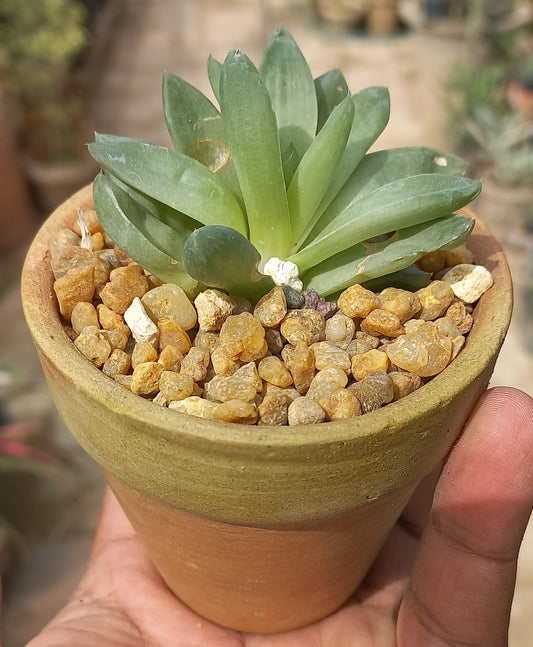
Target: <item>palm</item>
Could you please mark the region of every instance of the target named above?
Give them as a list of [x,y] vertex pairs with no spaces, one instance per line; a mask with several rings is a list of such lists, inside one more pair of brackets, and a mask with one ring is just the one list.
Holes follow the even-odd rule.
[[[515,565],[519,546],[531,510],[533,494],[533,432],[533,401],[523,394],[501,388],[486,395],[449,461],[436,491],[433,513],[420,545],[418,536],[427,522],[434,482],[429,478],[418,490],[396,526],[362,586],[343,608],[324,620],[309,627],[288,633],[266,636],[238,633],[218,627],[197,615],[172,595],[163,583],[113,496],[107,494],[90,568],[67,606],[28,647],[60,647],[75,644],[79,647],[188,647],[195,645],[211,647],[341,647],[356,644],[360,647],[425,647],[462,644],[496,647],[506,645],[509,610],[514,586]],[[501,427],[513,430],[513,447],[502,444]]]

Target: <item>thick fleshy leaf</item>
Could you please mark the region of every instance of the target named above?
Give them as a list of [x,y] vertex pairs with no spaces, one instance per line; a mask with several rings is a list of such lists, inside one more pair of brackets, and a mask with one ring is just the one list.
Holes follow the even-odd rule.
[[327,120],[334,108],[341,103],[344,98],[349,95],[349,89],[345,79],[339,69],[332,69],[314,80],[318,111],[317,128],[317,132],[319,132]]
[[386,127],[390,116],[390,96],[387,88],[379,87],[370,87],[352,96],[354,111],[353,124],[344,153],[338,165],[329,187],[322,201],[318,211],[322,213],[337,195],[368,151]]
[[405,147],[380,151],[366,155],[359,164],[340,192],[321,216],[317,224],[306,242],[319,235],[333,219],[349,206],[352,201],[360,199],[381,186],[399,179],[415,175],[432,173],[453,176],[463,176],[467,166],[465,162],[456,156],[425,147]]
[[395,287],[413,292],[426,286],[431,282],[432,277],[432,273],[421,270],[415,265],[411,265],[403,269],[370,280],[363,283],[364,287],[377,293],[388,287]]
[[285,182],[286,187],[288,187],[298,167],[299,161],[300,161],[296,149],[292,143],[282,152],[282,164]]
[[244,237],[233,229],[220,226],[205,226],[192,233],[186,242],[183,254],[183,260],[186,270],[200,282],[210,287],[220,288],[232,294],[258,299],[274,287],[273,279],[259,273],[258,268],[261,257],[257,249]]
[[207,70],[209,82],[214,95],[217,101],[220,105],[219,93],[220,75],[221,75],[222,63],[220,62],[211,55],[210,55],[208,59],[207,66]]
[[175,148],[179,151],[195,159],[208,168],[227,184],[235,195],[240,196],[240,191],[224,129],[221,116],[218,110],[206,96],[194,87],[179,77],[166,72],[163,77],[163,107],[168,130]]
[[298,250],[298,241],[303,242],[316,222],[316,211],[330,183],[332,177],[336,172],[337,166],[343,154],[352,125],[354,110],[352,101],[348,96],[341,104],[334,109],[324,126],[305,153],[298,166],[287,191],[293,240]]
[[154,217],[142,203],[137,201],[116,183],[101,174],[95,178],[93,190],[96,209],[102,226],[116,244],[146,269],[164,281],[179,284],[191,297],[196,293],[198,282],[188,275],[180,261],[186,238],[164,223]]
[[330,295],[355,283],[362,283],[406,268],[418,260],[423,254],[442,249],[450,249],[461,245],[468,237],[474,225],[473,219],[457,215],[418,225],[397,231],[391,238],[377,247],[373,244],[361,243],[334,256],[312,268],[302,276],[306,289],[314,289],[323,296]]
[[137,140],[114,139],[108,136],[89,144],[89,152],[104,168],[127,184],[140,191],[204,224],[222,224],[232,227],[247,236],[246,220],[237,200],[231,190],[203,165],[183,153]]
[[261,76],[270,95],[278,126],[281,150],[285,150],[289,144],[293,144],[301,158],[313,140],[317,126],[317,102],[314,81],[307,62],[298,46],[290,34],[285,29],[279,29],[271,40],[262,58],[259,69]]
[[482,185],[478,181],[460,177],[452,177],[434,174],[423,174],[400,179],[380,187],[362,198],[354,201],[321,232],[321,237],[314,240],[306,247],[289,259],[297,264],[301,272],[305,271],[330,257],[363,241],[381,235],[447,216],[469,203],[479,194]]
[[[284,258],[291,246],[290,223],[276,119],[267,90],[256,68],[246,55],[238,51],[231,51],[223,64],[220,81],[220,98],[221,110],[246,210],[250,233],[249,238],[265,260],[273,256]],[[232,226],[225,222],[205,223]]]

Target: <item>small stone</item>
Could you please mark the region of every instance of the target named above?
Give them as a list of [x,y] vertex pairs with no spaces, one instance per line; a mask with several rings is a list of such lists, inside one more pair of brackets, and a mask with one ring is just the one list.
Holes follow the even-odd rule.
[[176,347],[170,344],[160,351],[158,361],[163,367],[165,371],[179,372],[180,370],[184,354]]
[[358,284],[356,284],[346,289],[340,294],[337,302],[339,310],[347,316],[351,318],[363,318],[369,315],[371,311],[378,307],[379,303],[377,295]]
[[364,353],[353,355],[351,362],[351,369],[353,377],[359,382],[375,371],[383,371],[387,372],[390,362],[386,353],[377,349],[372,349]]
[[132,367],[135,369],[139,364],[147,362],[153,362],[157,361],[158,357],[158,353],[155,347],[152,343],[148,342],[137,342],[133,350],[131,359]]
[[92,303],[86,302],[78,302],[75,306],[71,314],[71,323],[74,331],[79,335],[85,326],[93,326],[99,329],[99,322],[96,309]]
[[259,377],[270,383],[282,388],[288,388],[293,382],[292,375],[283,362],[278,358],[274,356],[269,356],[264,358],[259,362],[258,371]]
[[71,246],[65,248],[57,254],[52,262],[52,269],[55,278],[62,278],[70,269],[92,267],[94,268],[94,278],[95,284],[102,285],[106,283],[110,275],[110,267],[99,257],[88,250],[75,246]]
[[192,395],[194,390],[194,383],[192,377],[189,375],[181,374],[171,371],[163,371],[160,376],[159,385],[160,392],[167,402],[182,400]]
[[131,357],[121,349],[114,349],[109,357],[103,365],[102,369],[103,373],[113,378],[118,375],[125,375],[129,373],[131,366]]
[[215,412],[220,405],[216,402],[206,400],[198,396],[192,395],[182,400],[169,402],[168,408],[197,417],[209,419],[215,419]]
[[315,374],[315,362],[314,355],[308,347],[302,346],[293,347],[288,345],[283,348],[282,355],[283,361],[293,377],[294,386],[297,391],[302,394],[306,393]]
[[94,267],[72,268],[65,275],[54,282],[53,287],[55,293],[58,300],[60,311],[64,319],[70,322],[72,313],[76,305],[81,302],[91,302],[93,298],[95,289],[94,278]]
[[186,330],[178,323],[170,319],[163,319],[158,322],[157,326],[159,334],[159,349],[162,350],[168,345],[172,345],[179,349],[185,355],[191,347],[191,340]]
[[263,381],[259,375],[257,367],[254,362],[250,362],[240,367],[233,375],[243,381],[248,382],[255,388],[257,393],[261,393],[263,386]]
[[264,382],[260,393],[263,399],[270,395],[282,395],[289,398],[290,401],[303,396],[294,388],[281,388],[267,382]]
[[155,395],[159,390],[159,381],[163,371],[162,365],[154,361],[149,361],[137,365],[133,371],[131,385],[131,391],[136,394],[145,396],[150,395]]
[[285,394],[279,393],[272,393],[264,397],[258,408],[259,420],[258,425],[263,426],[267,425],[274,426],[283,426],[288,424],[288,409],[290,404],[293,400]]
[[403,327],[399,318],[396,314],[377,308],[376,308],[365,317],[361,323],[361,331],[376,337],[381,337],[383,336],[393,338],[400,336],[404,331]]
[[315,424],[321,423],[326,419],[326,414],[323,408],[315,401],[305,396],[296,399],[292,401],[288,408],[288,422],[289,426]]
[[281,286],[284,292],[288,309],[298,309],[304,307],[305,300],[302,292],[291,287],[287,285],[283,285],[285,286]]
[[210,362],[210,355],[205,351],[196,347],[192,347],[182,360],[180,372],[181,374],[190,375],[194,382],[199,382],[205,379],[207,374],[207,370]]
[[171,283],[167,283],[146,292],[142,298],[142,302],[146,310],[150,316],[156,323],[162,320],[170,320],[180,325],[186,331],[194,328],[197,322],[197,313],[193,305],[182,288],[175,284]]
[[279,355],[284,347],[284,341],[279,330],[271,328],[267,328],[265,331],[265,339],[267,343],[268,351],[274,355]]
[[64,249],[68,247],[79,247],[82,239],[70,229],[64,229],[57,232],[51,240],[50,245],[50,251],[53,265],[61,255]]
[[399,371],[395,371],[388,374],[392,382],[394,392],[393,401],[396,401],[417,390],[423,384],[422,380],[419,376],[412,373]]
[[258,419],[258,411],[256,406],[254,403],[237,400],[229,400],[218,405],[215,410],[215,418],[222,421],[243,424],[255,424]]
[[219,345],[219,332],[210,332],[199,329],[196,334],[193,345],[207,351],[210,355],[218,344]]
[[315,368],[320,371],[330,366],[334,366],[348,373],[350,370],[350,356],[346,351],[327,341],[323,341],[321,342],[316,342],[310,346],[315,358]]
[[238,295],[231,295],[230,298],[232,302],[233,306],[232,314],[235,315],[245,312],[253,313],[253,308],[251,302],[246,298],[242,296]]
[[446,311],[445,316],[453,320],[461,334],[466,335],[471,330],[473,323],[473,317],[468,311],[464,303],[460,300],[455,300]]
[[437,330],[444,335],[453,339],[456,337],[461,336],[461,332],[455,323],[450,317],[444,316],[434,321]]
[[130,330],[126,324],[112,329],[111,330],[103,329],[102,333],[108,341],[113,349],[119,349],[124,351],[129,343],[130,335]]
[[389,375],[384,371],[377,371],[365,377],[362,381],[351,384],[348,388],[358,399],[363,413],[367,413],[378,409],[392,401],[394,396],[394,389],[392,381]]
[[148,282],[141,267],[135,263],[131,263],[130,265],[112,270],[109,281],[105,286],[100,295],[103,303],[111,309],[120,314],[124,314],[131,305],[135,298],[142,298],[148,289]]
[[194,304],[197,310],[198,322],[200,330],[211,332],[219,331],[226,320],[233,313],[234,303],[225,293],[214,289],[209,289],[200,293],[195,299]]
[[227,354],[231,357],[237,358],[245,363],[259,360],[266,356],[268,349],[265,337],[265,330],[258,319],[249,313],[245,312],[238,315],[229,316],[224,323],[220,331],[220,343]]
[[421,305],[416,295],[409,291],[392,287],[384,289],[378,296],[379,302],[379,308],[397,315],[402,324],[406,321],[414,317],[421,309]]
[[215,376],[210,381],[205,384],[205,394],[208,399],[223,402],[230,400],[238,400],[246,402],[252,402],[257,395],[257,391],[254,385],[248,381],[244,381],[235,375],[227,377]]
[[83,329],[74,342],[75,347],[93,364],[98,368],[102,366],[110,356],[112,351],[111,346],[102,333],[96,326],[88,326]]
[[232,375],[242,366],[242,362],[239,360],[229,356],[220,345],[215,347],[211,354],[211,361],[215,374],[222,376],[227,376]]
[[287,315],[281,324],[280,331],[283,337],[293,346],[300,344],[307,346],[319,341],[325,340],[325,320],[316,310],[310,309],[291,310]]
[[417,261],[417,266],[422,270],[431,274],[433,274],[442,270],[447,266],[446,252],[443,250],[436,250],[436,251],[425,254]]
[[114,377],[114,379],[117,383],[131,391],[131,389],[132,375],[128,375],[116,374]]
[[442,316],[452,302],[454,297],[453,291],[449,285],[442,281],[432,281],[429,285],[414,292],[418,298],[422,308],[417,316],[426,321],[430,321]]
[[361,405],[358,399],[354,393],[346,389],[339,389],[325,399],[320,400],[319,404],[324,410],[326,414],[326,420],[331,421],[354,418],[355,417],[361,415]]
[[474,303],[493,285],[493,279],[489,270],[483,266],[470,264],[460,264],[455,266],[442,276],[442,281],[450,286],[455,296],[459,298],[465,303],[469,304]]
[[346,350],[354,337],[355,331],[355,324],[352,318],[349,317],[343,313],[338,312],[326,321],[325,326],[325,336],[326,340],[334,344],[340,348]]
[[471,251],[463,243],[463,245],[445,252],[446,260],[446,267],[453,267],[460,264],[472,264],[473,260],[473,255]]
[[[346,350],[351,359],[356,355],[365,353],[376,347],[371,343],[365,339],[360,339],[356,338],[351,341]],[[378,341],[378,338],[372,338],[377,341]]]
[[124,313],[124,319],[131,331],[133,338],[138,342],[149,342],[155,345],[158,343],[159,335],[159,331],[158,327],[151,319],[146,312],[140,298],[136,296],[130,305]]
[[331,396],[337,390],[341,388],[345,388],[348,382],[348,377],[344,371],[335,367],[327,367],[315,375],[306,394],[307,397],[318,402]]
[[266,275],[271,276],[275,284],[279,286],[283,286],[287,285],[297,290],[302,290],[303,285],[302,281],[298,278],[299,274],[298,268],[292,261],[284,261],[276,257],[272,257],[265,262],[262,272]]
[[358,330],[355,334],[355,340],[362,340],[368,342],[372,348],[377,348],[379,345],[379,339],[375,336],[365,332]]
[[90,236],[91,242],[91,248],[93,252],[101,251],[105,246],[105,242],[103,234],[100,231],[95,233]]
[[439,373],[447,366],[451,359],[452,349],[452,342],[450,338],[442,334],[432,322],[428,322],[413,332],[400,337],[392,343],[386,346],[385,350],[392,363],[402,369],[416,374],[422,377],[430,377]]
[[254,309],[253,314],[261,323],[266,328],[273,328],[279,325],[287,313],[287,304],[285,294],[283,290],[280,286],[276,286],[267,294],[258,301]]
[[329,301],[322,297],[313,289],[303,290],[304,302],[304,307],[315,310],[326,320],[333,315],[337,310],[337,304]]
[[119,328],[125,325],[125,321],[122,315],[117,313],[101,303],[97,307],[97,311],[98,317],[101,327],[107,330],[111,330],[115,328]]
[[113,251],[121,267],[122,266],[127,266],[133,263],[133,260],[126,252],[116,245],[113,246]]

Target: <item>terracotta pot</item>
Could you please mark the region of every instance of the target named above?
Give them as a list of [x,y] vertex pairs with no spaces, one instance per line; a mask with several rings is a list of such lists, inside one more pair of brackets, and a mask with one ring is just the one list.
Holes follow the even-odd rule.
[[438,465],[453,444],[476,400],[486,388],[511,317],[512,289],[508,268],[500,247],[479,222],[469,244],[476,258],[491,270],[496,283],[475,308],[475,322],[464,350],[449,368],[418,391],[396,403],[356,419],[303,427],[256,427],[222,423],[192,417],[161,407],[134,395],[104,375],[79,354],[63,329],[54,297],[48,245],[53,232],[74,222],[78,209],[93,205],[89,186],[58,208],[40,230],[30,249],[23,272],[22,295],[25,312],[57,408],[79,443],[103,468],[107,478],[165,581],[175,594],[202,615],[222,625],[244,631],[277,632],[308,624],[338,609],[358,586],[418,482]]

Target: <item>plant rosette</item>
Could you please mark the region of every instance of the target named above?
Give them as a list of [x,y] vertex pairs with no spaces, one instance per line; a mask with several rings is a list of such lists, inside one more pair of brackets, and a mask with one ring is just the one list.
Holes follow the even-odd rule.
[[[104,168],[93,187],[80,191],[52,214],[32,243],[23,271],[22,290],[25,314],[58,410],[79,443],[98,463],[170,590],[198,613],[222,625],[245,631],[279,632],[308,624],[338,609],[357,588],[420,480],[437,467],[452,446],[478,397],[486,389],[510,320],[513,295],[509,273],[502,250],[480,221],[463,216],[454,214],[479,193],[479,183],[461,177],[465,165],[455,157],[420,148],[365,154],[388,120],[388,94],[375,88],[351,96],[338,70],[314,80],[293,40],[282,30],[275,36],[258,69],[240,53],[231,53],[222,65],[210,58],[209,75],[221,112],[184,81],[165,75],[165,112],[176,149],[172,151],[134,140],[99,135],[90,150]],[[131,392],[90,363],[74,346],[55,299],[50,245],[77,223],[79,214],[95,207],[108,235],[146,270],[163,281],[180,285],[192,298],[206,286],[255,301],[272,290],[274,282],[263,270],[272,257],[297,263],[303,285],[328,297],[354,284],[386,276],[391,280],[413,281],[410,266],[427,253],[454,249],[466,241],[476,263],[490,270],[494,284],[477,302],[466,346],[442,372],[405,398],[364,415],[322,424],[253,426],[191,416],[156,404]]]

